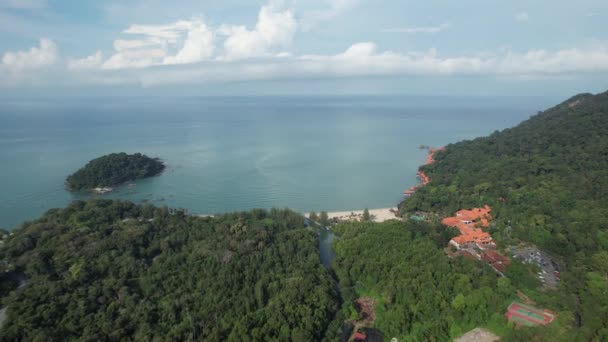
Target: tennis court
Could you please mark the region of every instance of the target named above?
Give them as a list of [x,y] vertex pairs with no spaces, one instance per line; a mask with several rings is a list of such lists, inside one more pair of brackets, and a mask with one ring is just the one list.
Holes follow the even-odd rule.
[[548,310],[541,310],[528,305],[523,304],[515,302],[513,302],[509,307],[506,314],[508,320],[515,323],[517,325],[533,326],[536,325],[544,325],[548,324],[552,322],[554,318],[554,314]]

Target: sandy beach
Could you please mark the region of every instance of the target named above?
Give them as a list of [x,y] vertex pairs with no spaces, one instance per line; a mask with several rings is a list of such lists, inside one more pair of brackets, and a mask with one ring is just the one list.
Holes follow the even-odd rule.
[[[391,211],[397,211],[397,208],[382,208],[378,209],[369,209],[370,216],[373,222],[383,222],[392,219],[400,219]],[[328,216],[330,220],[334,219],[347,221],[353,218],[352,214],[354,214],[356,218],[361,219],[364,210],[351,210],[349,211],[342,211],[328,212]],[[307,212],[305,215],[307,218],[309,215]]]

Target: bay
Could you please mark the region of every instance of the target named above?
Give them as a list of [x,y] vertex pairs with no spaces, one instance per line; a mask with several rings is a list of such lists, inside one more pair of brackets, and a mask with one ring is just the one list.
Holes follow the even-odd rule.
[[[332,211],[395,206],[402,198],[403,190],[416,183],[415,171],[424,160],[426,152],[418,145],[440,146],[483,135],[514,125],[557,100],[545,97],[361,96],[269,97],[179,97],[143,98],[133,97],[51,98],[32,100],[7,99],[0,104],[0,227],[12,229],[24,221],[38,217],[50,208],[63,207],[72,200],[96,197],[122,199],[188,209],[192,213],[209,214],[258,208],[287,207],[300,211]],[[65,178],[92,159],[111,152],[138,152],[163,159],[169,167],[160,176],[140,181],[132,188],[122,187],[104,196],[67,192],[64,187]]]

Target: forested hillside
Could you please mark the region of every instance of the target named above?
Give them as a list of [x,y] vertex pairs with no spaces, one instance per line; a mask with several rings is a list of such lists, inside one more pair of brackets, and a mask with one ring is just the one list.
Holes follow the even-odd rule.
[[[64,209],[53,209],[36,221],[27,222],[4,240],[0,252],[2,306],[7,307],[7,319],[0,330],[0,340],[129,340],[292,341],[334,340],[349,334],[346,322],[360,322],[357,300],[369,297],[374,304],[373,325],[388,339],[398,337],[400,341],[447,341],[477,326],[489,328],[507,341],[603,341],[608,335],[608,93],[596,95],[581,94],[514,127],[485,137],[453,144],[434,155],[435,162],[422,168],[431,181],[399,206],[403,216],[423,212],[432,222],[463,208],[491,205],[493,220],[489,229],[501,249],[523,241],[539,246],[558,260],[563,274],[557,289],[542,288],[533,270],[515,260],[506,270],[507,277],[501,277],[485,264],[458,256],[449,258],[443,250],[456,232],[435,222],[342,223],[335,226],[335,259],[331,265],[338,286],[319,260],[318,238],[314,230],[304,227],[304,217],[288,210],[259,210],[205,218],[186,215],[183,211],[119,201],[76,201]],[[547,326],[516,329],[506,321],[504,312],[518,290],[524,290],[542,307],[555,311],[557,319]]]
[[567,324],[568,334],[560,337],[575,340],[600,340],[608,337],[608,113],[608,92],[596,95],[584,94],[576,96],[555,107],[540,113],[517,126],[485,137],[450,145],[445,150],[435,155],[436,163],[422,167],[432,182],[400,205],[401,214],[418,211],[436,212],[445,216],[459,209],[489,204],[493,208],[494,224],[491,230],[493,236],[502,247],[522,240],[531,242],[560,258],[566,271],[562,272],[563,283],[554,295],[554,305],[572,320]]
[[104,201],[75,202],[65,209],[54,209],[38,220],[27,223],[6,241],[0,256],[5,264],[16,272],[24,272],[27,282],[23,288],[13,291],[2,303],[8,307],[8,318],[0,332],[0,341],[87,340],[93,341],[133,339],[142,341],[163,340],[264,341],[276,339],[281,340],[308,341],[321,339],[338,308],[337,297],[329,273],[320,264],[315,233],[304,227],[302,216],[287,210],[262,210],[205,218],[185,216],[182,212],[148,206],[138,206],[128,202]]
[[343,315],[352,318],[358,316],[354,303],[357,298],[367,296],[376,300],[376,320],[373,326],[384,333],[386,340],[396,337],[401,341],[447,341],[491,320],[501,323],[505,320],[502,312],[514,291],[508,279],[498,277],[492,269],[462,257],[451,259],[446,256],[443,250],[451,237],[446,230],[423,223],[391,221],[383,223],[352,223],[339,225],[336,230],[340,237],[335,240],[336,259],[334,264],[344,302]]

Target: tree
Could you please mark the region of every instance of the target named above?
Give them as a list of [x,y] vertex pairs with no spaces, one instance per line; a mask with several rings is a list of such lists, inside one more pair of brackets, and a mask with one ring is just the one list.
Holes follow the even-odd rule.
[[315,222],[319,221],[319,216],[315,213],[317,212],[311,211],[309,215],[309,220],[313,222]]
[[363,221],[367,222],[370,221],[370,214],[368,209],[366,207],[363,212]]
[[328,224],[330,224],[328,215],[326,211],[321,211],[319,219],[319,223],[325,227],[330,225]]
[[451,303],[451,306],[456,310],[461,310],[465,307],[466,303],[466,299],[464,295],[462,293],[458,293]]
[[603,252],[596,253],[592,258],[592,264],[595,269],[606,278],[608,279],[608,251],[601,251]]

